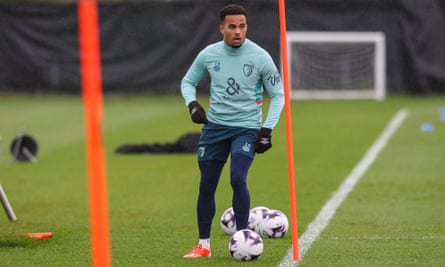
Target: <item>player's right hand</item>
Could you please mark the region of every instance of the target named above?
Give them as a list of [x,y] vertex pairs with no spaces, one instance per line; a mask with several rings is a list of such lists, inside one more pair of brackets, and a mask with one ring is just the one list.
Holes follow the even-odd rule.
[[189,103],[188,106],[192,121],[195,123],[200,124],[207,124],[208,122],[205,111],[201,105],[196,101],[193,101]]

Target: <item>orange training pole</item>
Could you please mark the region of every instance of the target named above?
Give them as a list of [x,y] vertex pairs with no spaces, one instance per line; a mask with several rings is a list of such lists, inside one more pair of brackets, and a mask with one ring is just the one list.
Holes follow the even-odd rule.
[[85,127],[87,143],[87,166],[89,193],[90,217],[92,252],[92,265],[102,267],[111,266],[110,253],[107,190],[105,170],[105,162],[103,149],[101,132],[102,114],[102,84],[100,58],[99,31],[98,22],[98,8],[95,0],[79,0],[78,5],[79,37],[82,89],[85,114]]
[[293,147],[292,120],[291,116],[290,93],[288,63],[286,25],[285,6],[285,0],[279,0],[279,8],[280,30],[281,53],[283,77],[285,96],[286,131],[288,159],[288,174],[289,184],[290,200],[291,222],[293,253],[293,258],[296,262],[299,258],[298,243],[298,234],[297,211],[296,198],[294,166]]

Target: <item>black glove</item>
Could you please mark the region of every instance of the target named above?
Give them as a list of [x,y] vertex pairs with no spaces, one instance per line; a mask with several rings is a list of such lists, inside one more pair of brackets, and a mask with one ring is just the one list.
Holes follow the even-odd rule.
[[257,138],[257,140],[255,146],[255,152],[258,153],[264,153],[264,152],[272,147],[271,138],[271,131],[273,130],[266,128],[261,128],[259,131]]
[[208,122],[205,111],[201,105],[196,101],[192,101],[192,102],[188,104],[189,110],[191,117],[191,118],[194,123],[203,124],[207,124]]

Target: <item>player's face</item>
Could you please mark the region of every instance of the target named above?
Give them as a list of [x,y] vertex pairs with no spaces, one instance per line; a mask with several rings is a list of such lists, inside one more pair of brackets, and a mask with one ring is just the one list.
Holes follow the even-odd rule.
[[223,39],[226,44],[236,48],[240,47],[243,43],[246,37],[247,30],[247,26],[246,17],[243,15],[226,15],[224,22],[220,26],[220,31],[223,36]]

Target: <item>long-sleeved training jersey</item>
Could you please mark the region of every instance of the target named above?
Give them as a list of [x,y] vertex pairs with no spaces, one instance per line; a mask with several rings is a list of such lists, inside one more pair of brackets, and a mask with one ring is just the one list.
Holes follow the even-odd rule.
[[[196,99],[196,86],[208,71],[210,78],[210,101],[207,119],[211,122],[222,125],[249,128],[257,128],[264,127],[273,129],[277,123],[284,104],[284,94],[283,85],[277,68],[268,52],[250,40],[246,39],[240,48],[234,48],[221,41],[210,45],[203,49],[197,56],[181,82],[181,92],[187,105]],[[265,89],[271,100],[267,116],[263,125],[262,120],[263,90]]]

